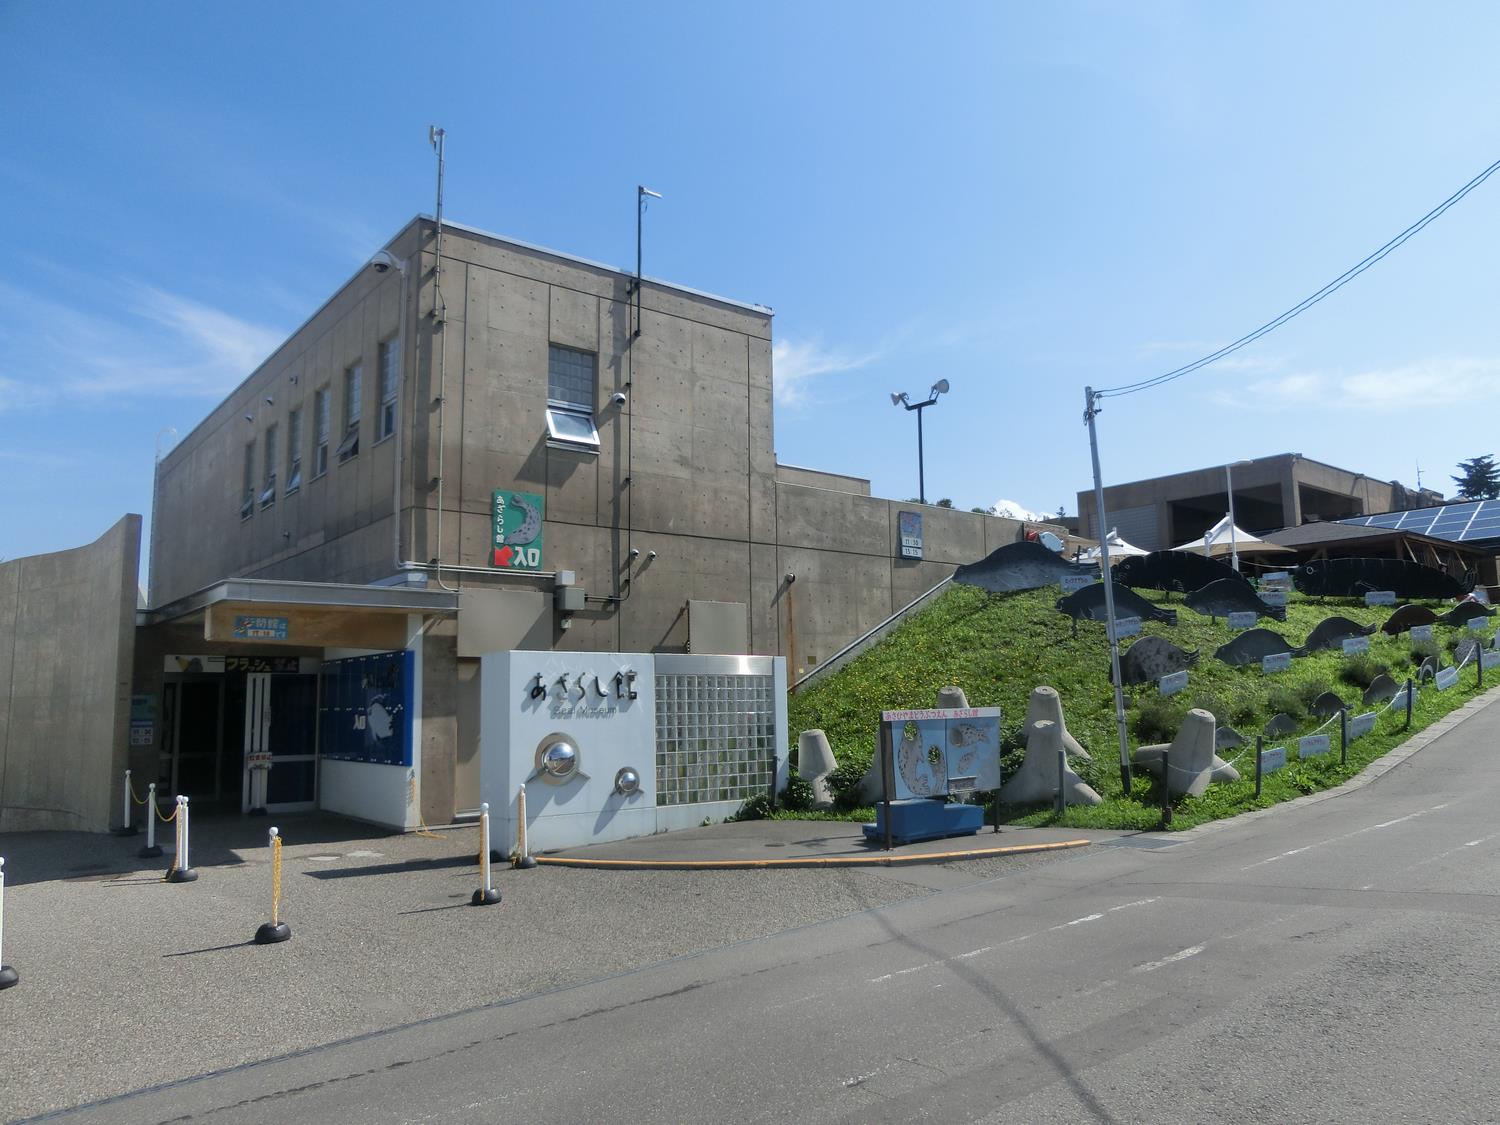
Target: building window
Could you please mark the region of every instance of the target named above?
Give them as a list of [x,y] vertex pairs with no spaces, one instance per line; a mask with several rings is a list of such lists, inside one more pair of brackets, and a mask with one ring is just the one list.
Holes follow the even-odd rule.
[[339,462],[343,463],[356,456],[359,451],[359,430],[361,407],[361,390],[362,368],[360,364],[355,364],[344,371],[344,404],[345,434],[336,452]]
[[377,422],[377,441],[393,435],[396,426],[397,368],[398,355],[397,342],[394,338],[381,343],[379,347],[379,385],[380,407]]
[[254,482],[255,450],[255,442],[248,442],[245,447],[244,456],[242,498],[240,513],[242,519],[248,518],[253,514],[255,498]]
[[313,475],[315,479],[326,473],[328,466],[328,450],[330,438],[330,391],[326,386],[316,391],[314,401],[315,447]]
[[284,492],[288,495],[295,493],[301,486],[301,433],[302,413],[301,409],[293,409],[288,416],[288,450],[287,477]]
[[546,419],[551,442],[576,448],[597,451],[600,443],[593,416],[595,398],[596,358],[594,354],[552,344],[549,348],[549,374]]
[[273,424],[264,433],[264,482],[259,498],[260,507],[263,509],[273,504],[276,497],[276,451],[277,427]]

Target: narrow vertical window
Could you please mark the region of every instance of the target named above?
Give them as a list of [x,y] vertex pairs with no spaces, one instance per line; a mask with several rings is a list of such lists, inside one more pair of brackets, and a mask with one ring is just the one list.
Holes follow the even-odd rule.
[[331,428],[330,413],[330,389],[325,386],[316,392],[314,400],[315,451],[314,460],[314,477],[321,477],[328,469],[329,445]]
[[260,507],[264,509],[274,503],[276,496],[277,464],[277,426],[271,425],[264,433],[263,470],[264,474],[263,487],[259,497]]
[[359,431],[361,408],[361,388],[362,368],[360,364],[355,364],[345,370],[344,377],[344,406],[345,428],[344,436],[336,452],[339,462],[342,463],[358,455],[359,449]]
[[397,368],[398,355],[397,340],[393,338],[381,343],[379,349],[379,388],[380,406],[377,424],[377,441],[393,435],[396,426]]
[[240,513],[242,519],[248,518],[254,511],[255,493],[254,485],[255,451],[255,442],[248,442],[245,447],[244,456],[242,498]]
[[301,479],[302,410],[298,408],[290,411],[288,416],[287,453],[287,475],[284,491],[288,496],[300,489]]

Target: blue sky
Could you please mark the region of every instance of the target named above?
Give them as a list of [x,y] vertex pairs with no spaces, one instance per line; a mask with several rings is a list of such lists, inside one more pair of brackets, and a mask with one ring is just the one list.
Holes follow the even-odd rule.
[[[149,514],[154,448],[189,429],[413,213],[432,210],[431,122],[448,129],[448,215],[461,222],[608,263],[633,262],[635,184],[664,193],[648,217],[646,273],[776,309],[777,451],[782,462],[868,476],[879,496],[916,494],[915,421],[887,397],[949,378],[954,390],[926,415],[928,495],[974,507],[1006,496],[1036,509],[1072,508],[1090,478],[1081,389],[1146,379],[1241,335],[1330,280],[1500,156],[1500,72],[1494,65],[1500,8],[1479,4],[881,4],[109,4],[0,1],[0,466],[0,558],[90,542],[126,510]],[[1457,460],[1493,451],[1500,369],[1494,257],[1500,226],[1500,175],[1396,254],[1299,320],[1225,362],[1161,390],[1107,402],[1099,430],[1107,483],[1290,450],[1382,478],[1450,489]]]

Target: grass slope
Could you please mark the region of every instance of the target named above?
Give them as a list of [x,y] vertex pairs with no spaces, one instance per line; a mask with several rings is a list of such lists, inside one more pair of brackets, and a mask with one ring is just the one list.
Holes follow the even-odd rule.
[[[1151,777],[1137,772],[1129,794],[1122,793],[1107,640],[1102,623],[1080,622],[1074,635],[1071,620],[1055,609],[1056,587],[998,596],[972,587],[954,586],[872,648],[835,673],[789,698],[789,730],[824,729],[840,765],[831,784],[846,806],[871,760],[881,710],[932,707],[939,687],[953,683],[963,688],[971,705],[1004,708],[1004,777],[1020,765],[1019,728],[1032,687],[1049,684],[1060,692],[1068,728],[1094,758],[1073,766],[1104,799],[1102,805],[1069,807],[1060,818],[1049,809],[1001,807],[1002,822],[1119,828],[1154,828],[1160,825],[1160,796]],[[1241,782],[1211,786],[1205,796],[1176,801],[1172,828],[1181,829],[1340,784],[1408,737],[1402,708],[1381,714],[1372,733],[1349,744],[1347,765],[1340,766],[1337,720],[1330,727],[1332,753],[1298,762],[1296,736],[1311,732],[1323,721],[1305,715],[1306,704],[1324,689],[1336,692],[1358,715],[1362,688],[1340,679],[1340,672],[1356,660],[1334,650],[1294,659],[1289,672],[1265,676],[1256,665],[1234,668],[1214,659],[1213,652],[1236,635],[1221,619],[1216,623],[1182,606],[1180,597],[1139,590],[1147,599],[1178,609],[1178,625],[1146,621],[1143,635],[1159,635],[1200,656],[1185,693],[1160,701],[1155,684],[1126,688],[1131,747],[1171,737],[1138,737],[1142,708],[1170,731],[1189,707],[1200,706],[1251,739],[1248,746],[1222,753],[1242,774]],[[1260,621],[1298,646],[1325,617],[1340,615],[1362,623],[1383,622],[1391,610],[1347,601],[1307,599],[1293,593],[1286,622]],[[1298,733],[1266,744],[1288,746],[1288,766],[1264,778],[1262,797],[1254,798],[1254,736],[1278,710],[1298,718]],[[1440,693],[1429,682],[1418,694],[1411,729],[1417,731],[1477,694],[1477,667],[1471,660],[1452,689]],[[1371,638],[1369,661],[1385,666],[1398,682],[1415,673],[1413,642],[1405,635],[1391,639],[1377,630]],[[1467,632],[1438,624],[1433,629],[1446,664],[1453,644]],[[869,810],[849,810],[843,815],[869,817]]]

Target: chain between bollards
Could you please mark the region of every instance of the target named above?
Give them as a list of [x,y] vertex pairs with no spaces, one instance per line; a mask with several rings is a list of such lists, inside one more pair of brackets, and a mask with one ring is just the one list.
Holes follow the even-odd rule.
[[272,886],[270,921],[262,924],[255,933],[253,941],[257,944],[273,944],[287,941],[291,935],[289,926],[280,920],[279,913],[282,879],[282,841],[277,827],[273,826],[268,829],[268,847],[271,852],[271,864]]
[[3,958],[3,921],[4,877],[4,858],[0,856],[0,991],[18,984],[19,976],[14,968],[4,963]]

